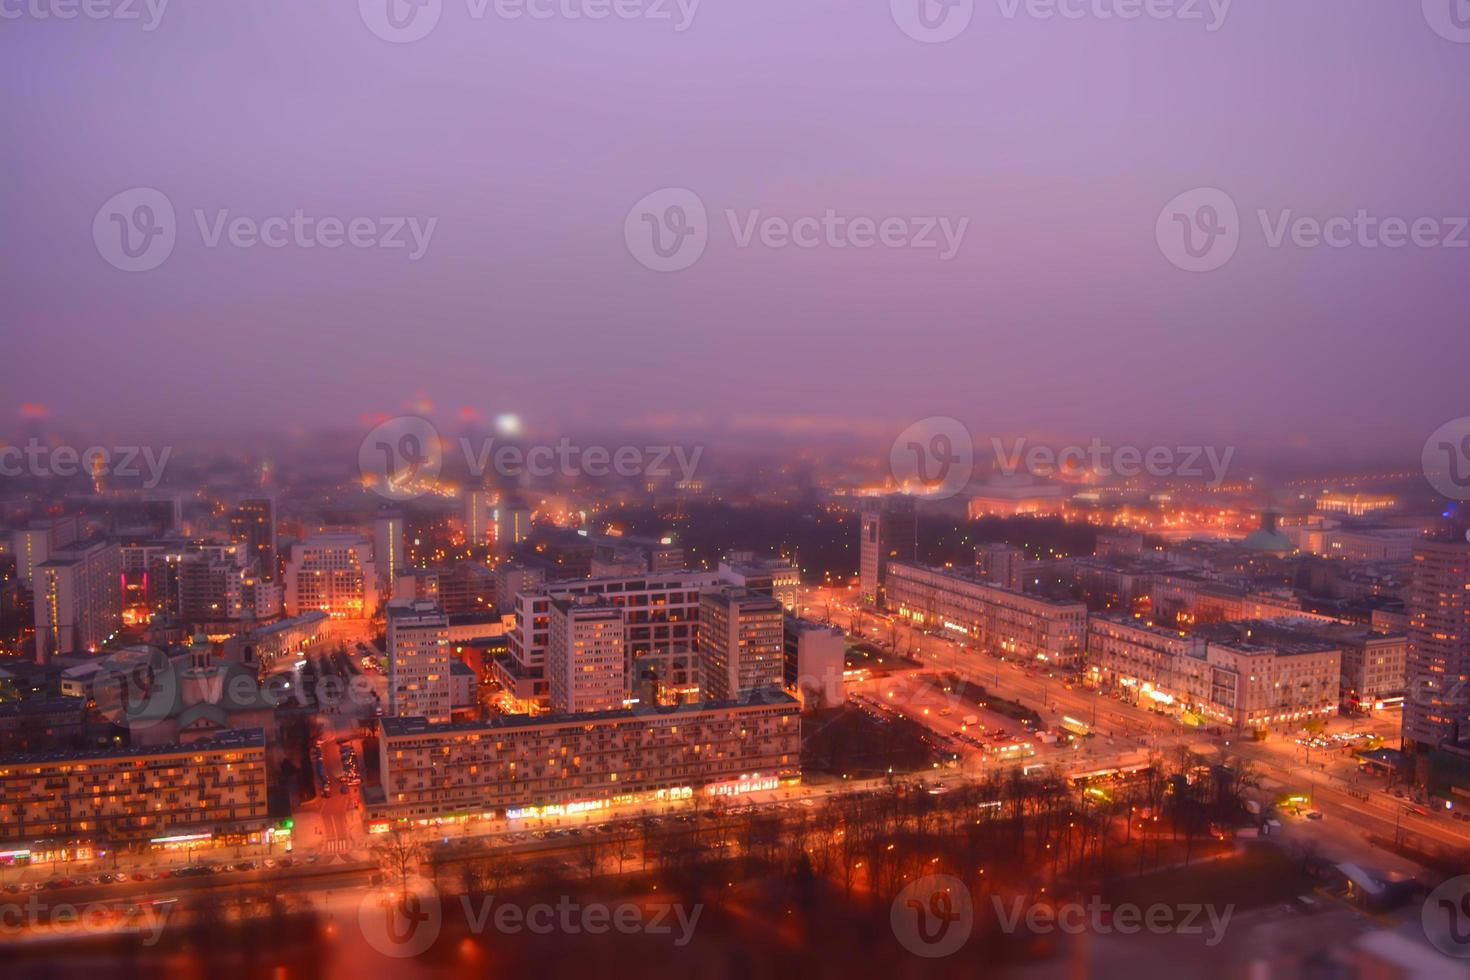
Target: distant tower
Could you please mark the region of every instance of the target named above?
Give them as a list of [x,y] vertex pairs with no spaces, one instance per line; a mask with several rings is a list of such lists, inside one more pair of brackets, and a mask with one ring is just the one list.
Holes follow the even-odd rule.
[[888,563],[892,561],[914,561],[917,553],[917,529],[914,499],[901,493],[864,501],[861,518],[860,571],[860,592],[864,602],[883,608],[883,585]]

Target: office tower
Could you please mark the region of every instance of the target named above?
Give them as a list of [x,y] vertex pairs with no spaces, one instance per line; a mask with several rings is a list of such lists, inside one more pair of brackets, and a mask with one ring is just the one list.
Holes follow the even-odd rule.
[[860,591],[863,601],[884,608],[884,582],[889,560],[914,561],[917,551],[917,525],[913,498],[898,494],[864,500],[861,519],[860,574]]
[[979,577],[986,582],[1016,591],[1023,591],[1026,556],[1025,550],[1000,543],[986,543],[976,548],[976,566]]
[[733,586],[726,586],[705,592],[701,597],[698,647],[706,700],[731,700],[744,697],[753,692],[781,686],[784,678],[784,609],[778,599]]
[[75,542],[80,534],[79,521],[74,517],[32,523],[29,527],[15,531],[13,538],[13,548],[16,560],[19,581],[25,589],[34,590],[35,569],[50,558],[52,551],[61,549]]
[[178,592],[178,614],[187,624],[198,625],[254,616],[253,608],[246,612],[247,580],[250,576],[248,568],[241,563],[239,553],[223,555],[200,552],[186,556],[179,566],[177,582]]
[[269,496],[242,499],[230,516],[229,525],[230,542],[244,546],[248,556],[257,562],[260,577],[266,581],[275,581],[279,575],[277,552],[277,537],[274,498]]
[[373,559],[373,546],[362,536],[350,533],[319,534],[293,546],[285,577],[286,590],[285,599],[287,615],[294,616],[312,610],[319,610],[339,619],[359,619],[371,616],[377,604],[377,572]]
[[374,532],[374,560],[380,583],[390,591],[393,583],[406,571],[406,531],[404,517],[400,512],[379,512],[375,519]]
[[35,569],[34,618],[38,662],[46,662],[54,655],[95,652],[114,636],[122,626],[122,549],[117,543],[95,539],[56,550]]
[[464,504],[464,522],[466,543],[471,546],[485,546],[491,543],[494,524],[494,509],[491,492],[484,490],[468,490],[465,495]]
[[626,681],[623,614],[620,608],[599,596],[554,596],[549,605],[546,674],[552,711],[572,713],[620,710],[624,704]]
[[1453,539],[1446,537],[1420,542],[1414,550],[1412,580],[1408,604],[1408,641],[1402,735],[1404,750],[1414,756],[1422,781],[1427,772],[1429,754],[1442,744],[1463,745],[1470,737],[1470,545],[1463,536]]
[[496,531],[496,546],[501,554],[508,554],[515,545],[523,541],[529,536],[531,525],[531,511],[519,497],[508,495],[501,499],[494,511],[494,516]]
[[387,617],[389,716],[424,717],[431,723],[447,722],[452,716],[452,699],[448,618],[434,602],[417,602],[389,605]]

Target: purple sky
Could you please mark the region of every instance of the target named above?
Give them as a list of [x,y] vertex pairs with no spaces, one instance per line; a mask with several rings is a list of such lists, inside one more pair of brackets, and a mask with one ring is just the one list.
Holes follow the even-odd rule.
[[[135,21],[0,20],[0,76],[5,86],[0,194],[0,277],[4,298],[0,412],[44,402],[55,417],[146,429],[347,426],[366,412],[396,413],[416,397],[557,423],[796,416],[899,428],[927,415],[956,415],[982,430],[1241,440],[1413,451],[1445,419],[1470,413],[1463,374],[1470,345],[1470,248],[1269,248],[1255,212],[1419,218],[1470,214],[1470,48],[1431,31],[1418,0],[1236,0],[1217,32],[1199,22],[1006,19],[1001,0],[978,0],[969,29],[947,44],[918,43],[897,28],[886,0],[703,0],[686,32],[665,21],[474,20],[464,0],[445,0],[437,29],[414,44],[387,43],[366,28],[355,1],[214,3],[173,0],[151,33]],[[959,254],[942,262],[933,250],[736,247],[725,209],[777,215],[938,216],[970,219]],[[206,248],[192,212],[438,219],[427,253],[415,262],[399,249]],[[1199,274],[1174,268],[1155,242],[1155,220],[1170,197],[1201,185],[1227,190],[1242,214],[1240,250],[1221,270]],[[709,248],[691,268],[667,274],[644,269],[624,245],[624,216],[644,194],[669,186],[694,189],[710,211]],[[108,265],[92,242],[93,216],[114,193],[141,186],[163,190],[178,213],[178,243],[158,269],[130,274]]]

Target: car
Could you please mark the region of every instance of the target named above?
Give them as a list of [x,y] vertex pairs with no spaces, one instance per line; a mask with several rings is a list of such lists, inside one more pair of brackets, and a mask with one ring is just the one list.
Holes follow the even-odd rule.
[[1323,819],[1323,814],[1319,811],[1312,810],[1314,811],[1308,811],[1305,815],[1308,820],[1319,820]]

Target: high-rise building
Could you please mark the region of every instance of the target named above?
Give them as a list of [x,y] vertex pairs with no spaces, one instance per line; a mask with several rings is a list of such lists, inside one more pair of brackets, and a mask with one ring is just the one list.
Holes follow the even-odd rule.
[[860,589],[862,601],[884,608],[884,586],[888,563],[892,561],[914,561],[917,553],[917,527],[914,501],[912,497],[896,494],[864,501],[861,516]]
[[17,565],[18,579],[25,589],[34,590],[35,569],[49,559],[53,551],[67,547],[78,539],[80,532],[78,519],[73,517],[34,523],[30,526],[16,531],[13,538],[13,549]]
[[277,537],[274,498],[268,496],[242,499],[230,516],[229,531],[231,542],[244,546],[248,556],[257,562],[259,576],[266,581],[275,581],[279,575],[277,552]]
[[531,528],[531,511],[522,500],[512,495],[507,495],[500,500],[494,511],[496,546],[502,554],[509,553],[514,546],[525,540],[529,536]]
[[1414,549],[1412,582],[1408,604],[1408,641],[1402,735],[1405,751],[1415,756],[1422,779],[1427,770],[1428,754],[1443,744],[1462,745],[1470,738],[1470,545],[1462,536],[1457,540],[1445,538],[1423,541]]
[[385,511],[376,515],[374,529],[374,551],[373,556],[380,583],[390,587],[407,568],[406,551],[406,528],[402,513]]
[[310,610],[324,611],[336,619],[363,619],[371,616],[377,605],[377,572],[373,558],[373,546],[360,535],[349,533],[319,534],[294,545],[285,575],[286,588],[285,601],[287,615],[294,616]]
[[982,580],[1015,591],[1023,591],[1025,565],[1027,558],[1025,550],[1001,543],[985,543],[976,548],[976,561],[977,573]]
[[466,490],[464,501],[464,522],[466,543],[472,546],[485,546],[491,543],[494,526],[494,507],[492,501],[492,495],[488,490]]
[[743,698],[753,692],[781,686],[784,680],[784,610],[779,600],[734,585],[706,591],[701,597],[699,631],[699,652],[705,699],[723,701]]
[[75,543],[54,552],[35,569],[34,614],[37,660],[42,663],[59,654],[95,652],[113,637],[122,626],[123,578],[122,550],[118,543],[96,539],[83,543]]
[[411,602],[388,606],[387,620],[389,715],[423,717],[434,723],[450,721],[452,713],[452,698],[448,618],[434,602]]
[[552,712],[573,713],[619,710],[623,708],[626,688],[623,614],[621,609],[600,596],[556,596],[550,601],[548,627],[549,640],[546,655],[546,671]]

